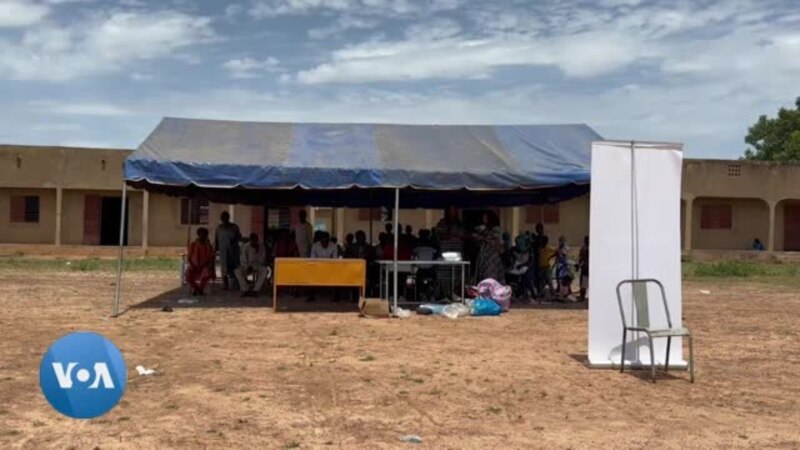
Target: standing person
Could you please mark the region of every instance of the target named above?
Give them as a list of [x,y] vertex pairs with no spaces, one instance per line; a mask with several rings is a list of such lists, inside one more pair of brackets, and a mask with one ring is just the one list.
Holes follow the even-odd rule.
[[584,236],[584,244],[580,250],[579,257],[580,281],[580,301],[585,301],[588,288],[589,278],[589,236]]
[[313,244],[311,251],[310,257],[318,259],[335,259],[339,257],[337,245],[331,242],[330,235],[326,232],[321,232],[319,241]]
[[[385,232],[388,236],[388,239],[393,242],[394,242],[394,228],[393,223],[390,222],[385,224]],[[402,225],[398,223],[398,229],[402,231]]]
[[446,209],[444,213],[444,217],[440,219],[435,228],[435,237],[439,240],[446,240],[461,239],[464,231],[460,218],[459,212],[457,208],[453,206]]
[[[533,284],[536,290],[539,291],[543,283],[540,279],[540,253],[543,246],[542,242],[545,236],[543,224],[540,222],[535,225],[535,231],[530,240],[530,247],[532,256],[533,276]],[[537,292],[537,295],[543,293]]]
[[223,211],[220,216],[220,223],[215,231],[215,248],[219,254],[223,284],[223,289],[227,290],[229,287],[229,279],[235,277],[234,272],[239,263],[239,245],[242,240],[242,236],[238,225],[230,221],[230,215],[227,211]]
[[313,227],[307,220],[307,214],[305,210],[301,210],[298,215],[299,223],[295,228],[295,237],[300,257],[307,258],[309,257],[312,244],[313,232]]
[[549,295],[552,296],[552,288],[550,272],[551,266],[551,262],[555,259],[556,251],[549,244],[549,236],[543,235],[540,240],[540,248],[538,252],[539,256],[538,263],[539,261],[538,271],[539,273],[537,282],[539,283],[539,293],[540,297],[545,297],[545,290],[547,290]]
[[501,259],[503,245],[502,238],[502,232],[499,226],[499,220],[493,211],[489,211],[482,216],[482,224],[476,228],[475,237],[479,244],[479,249],[476,266],[475,278],[477,283],[487,278],[491,278],[501,283],[505,284],[505,271]]
[[410,225],[406,225],[405,230],[405,235],[404,235],[408,241],[409,245],[412,249],[416,247],[417,245],[417,238],[413,233],[413,227]]
[[[235,274],[238,281],[242,297],[249,296],[256,296],[266,280],[268,275],[266,247],[259,242],[259,236],[255,233],[251,233],[249,237],[249,242],[243,246],[240,266],[235,270]],[[250,289],[249,285],[245,277],[250,274],[253,274],[255,278],[254,283],[254,288]]]
[[555,269],[558,288],[558,295],[564,300],[571,300],[571,286],[573,278],[569,257],[569,253],[570,249],[566,242],[566,238],[563,235],[559,237],[555,260],[556,260]]
[[185,274],[186,283],[191,287],[191,295],[202,295],[208,281],[214,278],[214,250],[208,238],[208,229],[201,227],[196,230],[197,238],[189,245],[187,258],[188,262],[188,267]]

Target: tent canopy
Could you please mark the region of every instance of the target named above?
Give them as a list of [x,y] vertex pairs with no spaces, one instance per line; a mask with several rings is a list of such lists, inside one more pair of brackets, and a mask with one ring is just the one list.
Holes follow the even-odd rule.
[[173,195],[202,195],[213,201],[259,204],[313,204],[319,206],[387,206],[393,203],[393,189],[402,189],[402,207],[434,207],[480,203],[501,206],[559,201],[588,192],[591,142],[603,139],[587,125],[511,125],[487,126],[291,123],[244,122],[165,118],[125,162],[124,177],[130,186]]

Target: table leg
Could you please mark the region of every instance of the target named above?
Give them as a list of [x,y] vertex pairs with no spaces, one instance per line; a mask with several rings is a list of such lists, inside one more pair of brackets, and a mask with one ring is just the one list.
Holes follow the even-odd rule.
[[455,277],[454,279],[455,273],[455,266],[451,264],[451,289],[449,295],[449,300],[452,300],[452,296],[455,291]]
[[276,312],[277,312],[277,290],[278,286],[277,283],[273,282],[273,311]]
[[465,293],[465,282],[464,278],[465,272],[465,267],[462,263],[461,266],[461,295],[462,303],[466,304]]

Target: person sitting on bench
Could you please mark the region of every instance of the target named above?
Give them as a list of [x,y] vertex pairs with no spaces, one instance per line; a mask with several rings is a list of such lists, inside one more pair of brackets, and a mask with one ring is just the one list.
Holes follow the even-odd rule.
[[[249,242],[243,246],[241,253],[240,266],[234,271],[239,284],[241,292],[241,296],[251,296],[255,297],[268,277],[269,271],[267,264],[266,249],[264,245],[260,244],[258,235],[255,233],[250,233]],[[246,278],[248,274],[253,274],[255,278],[254,283],[254,288],[250,289]]]
[[209,230],[202,227],[197,229],[196,234],[198,238],[189,245],[188,252],[188,267],[185,274],[186,283],[191,287],[191,295],[202,295],[208,281],[214,278],[215,271],[214,266],[215,255],[214,250],[208,238]]

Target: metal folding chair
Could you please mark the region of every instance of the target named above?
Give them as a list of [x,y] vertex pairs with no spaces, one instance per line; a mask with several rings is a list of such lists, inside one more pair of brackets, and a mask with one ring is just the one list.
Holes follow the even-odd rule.
[[[624,363],[626,351],[626,340],[628,331],[645,333],[648,339],[650,354],[652,380],[655,384],[655,363],[653,343],[654,338],[667,338],[666,358],[664,365],[665,373],[669,368],[669,356],[672,337],[684,337],[688,338],[689,354],[689,366],[691,382],[695,381],[694,370],[694,361],[692,337],[689,330],[685,327],[673,328],[664,288],[661,282],[655,279],[633,279],[621,281],[616,288],[617,297],[623,324],[622,353],[621,352],[620,372],[624,372]],[[666,317],[668,328],[654,328],[650,327],[648,292],[648,284],[658,285]],[[636,323],[629,325],[626,317],[621,292],[621,288],[625,285],[631,285],[633,302],[636,316]]]

